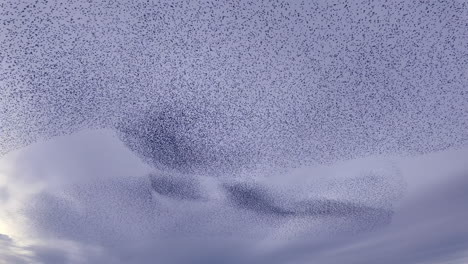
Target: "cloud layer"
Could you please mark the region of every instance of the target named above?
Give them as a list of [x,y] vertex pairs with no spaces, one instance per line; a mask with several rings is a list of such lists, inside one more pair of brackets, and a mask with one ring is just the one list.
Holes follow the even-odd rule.
[[[45,183],[22,202],[18,208],[9,208],[10,217],[26,216],[26,220],[21,228],[29,235],[17,236],[23,240],[19,245],[5,233],[1,238],[6,247],[1,253],[2,259],[28,263],[147,263],[307,263],[311,261],[322,263],[342,263],[346,261],[362,263],[444,263],[449,260],[460,264],[466,256],[468,237],[463,220],[467,216],[463,206],[467,196],[466,165],[460,160],[446,159],[465,155],[467,149],[408,160],[388,157],[372,158],[339,163],[332,166],[306,167],[290,171],[289,182],[297,192],[288,191],[288,184],[280,184],[274,175],[238,176],[235,180],[230,176],[217,178],[178,174],[175,182],[143,163],[126,149],[112,131],[84,131],[76,135],[59,138],[18,151],[7,159],[12,168],[6,186],[15,191],[15,185],[25,184],[24,179]],[[319,173],[322,177],[314,180],[323,184],[307,193],[308,183],[313,186],[314,176]],[[186,184],[185,180],[198,183],[189,185],[198,190],[172,187]],[[381,176],[387,183],[393,174],[395,188],[378,180]],[[398,182],[404,177],[409,184],[406,188]],[[32,176],[40,166],[42,177]],[[305,185],[302,189],[294,183],[294,179]],[[374,190],[382,190],[380,201]],[[121,158],[127,162],[121,164],[115,162]],[[12,191],[9,199],[18,199]],[[37,161],[46,152],[47,158]],[[431,167],[438,166],[438,171],[432,171]]]

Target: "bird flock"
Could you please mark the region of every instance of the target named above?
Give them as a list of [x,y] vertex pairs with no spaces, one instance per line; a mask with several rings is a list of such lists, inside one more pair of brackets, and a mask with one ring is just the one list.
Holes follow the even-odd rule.
[[0,152],[4,153],[32,142],[85,128],[108,127],[120,129],[123,139],[139,154],[161,165],[188,170],[227,167],[231,169],[263,162],[280,164],[323,163],[373,154],[430,152],[464,144],[467,138],[467,3],[462,1],[186,1],[6,1],[0,3],[0,79]]
[[[268,167],[279,168],[328,163],[373,155],[426,153],[464,145],[468,139],[468,3],[464,1],[415,1],[395,0],[357,1],[205,0],[201,1],[105,0],[0,0],[0,155],[31,143],[89,128],[113,128],[128,148],[157,169],[182,174],[226,175]],[[261,187],[240,183],[226,183],[221,186],[233,206],[263,215],[286,216],[317,216],[368,215],[388,221],[390,210],[331,200],[317,200],[285,206],[271,202]],[[151,176],[152,191],[174,199],[201,199],[192,178]]]

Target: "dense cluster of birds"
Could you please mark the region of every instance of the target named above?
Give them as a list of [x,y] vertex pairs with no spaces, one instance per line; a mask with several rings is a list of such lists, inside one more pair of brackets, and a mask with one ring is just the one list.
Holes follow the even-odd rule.
[[[320,164],[378,154],[409,154],[430,152],[466,144],[468,137],[468,2],[451,0],[433,1],[366,1],[325,1],[239,0],[231,1],[79,0],[0,0],[0,155],[33,142],[87,128],[114,128],[126,146],[155,168],[187,175],[197,174],[216,175],[269,167],[291,167],[307,164]],[[343,201],[306,199],[284,206],[260,186],[242,183],[224,183],[220,186],[232,207],[272,218],[314,216],[350,216],[387,222],[391,215],[390,209]],[[152,191],[175,200],[204,200],[194,178],[154,176],[150,177]],[[342,190],[349,192],[356,181]],[[363,184],[373,179],[363,177]],[[389,193],[400,192],[390,188]]]
[[262,162],[281,164],[304,162],[321,163],[373,154],[429,152],[463,144],[467,141],[468,55],[467,3],[462,1],[219,1],[89,1],[43,0],[0,1],[0,154],[35,141],[87,128],[104,127],[119,128],[124,140],[138,153],[156,164],[186,171],[211,168],[249,166]]

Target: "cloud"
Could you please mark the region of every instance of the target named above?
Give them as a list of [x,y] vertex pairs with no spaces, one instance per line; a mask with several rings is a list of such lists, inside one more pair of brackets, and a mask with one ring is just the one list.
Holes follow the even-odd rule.
[[0,186],[0,203],[2,202],[6,202],[9,198],[9,194],[8,189],[4,186]]
[[9,236],[4,234],[0,234],[0,241],[7,242],[11,242],[12,240]]
[[29,258],[28,254],[25,254],[24,250],[21,250],[21,247],[17,246],[14,240],[9,236],[5,234],[0,234],[0,264],[7,264],[12,263],[23,264],[30,263],[31,259]]
[[35,253],[34,254],[34,258],[37,263],[50,264],[61,264],[70,263],[68,252],[65,251],[60,249],[41,246],[33,246],[28,248],[30,250]]
[[[100,131],[88,131],[25,149],[16,158],[22,165],[21,173],[15,180],[26,179],[41,182],[45,186],[30,194],[18,211],[26,218],[31,244],[19,246],[10,237],[0,236],[2,243],[29,253],[24,255],[11,250],[2,252],[4,258],[26,258],[31,263],[198,263],[282,263],[294,261],[298,263],[341,263],[345,262],[368,263],[436,263],[445,259],[463,258],[468,236],[462,221],[467,215],[463,208],[468,186],[464,172],[463,159],[452,159],[467,152],[441,154],[409,160],[386,157],[355,160],[329,166],[302,167],[285,175],[247,175],[234,179],[225,176],[209,177],[201,175],[177,174],[175,183],[168,175],[176,173],[147,169],[143,163],[134,157],[112,133]],[[44,152],[60,164],[42,159],[42,176],[26,175],[29,167],[37,166],[37,159]],[[401,197],[402,176],[407,180],[409,193]],[[11,199],[15,200],[16,192],[11,192]],[[123,163],[114,162],[121,159],[128,159]],[[190,188],[177,188],[189,184]],[[425,185],[430,178],[433,184]]]
[[[290,255],[300,263],[308,261],[316,263],[404,263],[449,263],[464,263],[462,259],[467,257],[468,241],[468,233],[464,219],[468,218],[468,212],[464,209],[468,194],[468,177],[464,174],[457,177],[447,176],[452,179],[439,188],[428,190],[399,208],[390,225],[380,230],[370,233],[349,237],[337,237],[329,240],[317,241],[305,241],[291,245],[272,254],[275,255]],[[322,244],[318,250],[314,250],[318,243]]]

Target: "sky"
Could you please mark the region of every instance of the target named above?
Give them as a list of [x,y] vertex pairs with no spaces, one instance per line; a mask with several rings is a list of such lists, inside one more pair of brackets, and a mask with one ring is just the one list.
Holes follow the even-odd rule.
[[0,263],[424,263],[466,263],[468,259],[468,229],[465,223],[468,188],[468,2],[461,0],[427,1],[320,1],[245,1],[139,1],[0,0]]
[[[199,196],[169,195],[153,190],[150,177],[161,173],[143,162],[127,148],[112,130],[87,130],[68,136],[59,137],[17,150],[1,159],[2,182],[1,247],[0,254],[3,263],[176,263],[303,263],[311,261],[321,263],[465,263],[467,259],[468,233],[464,219],[468,216],[466,208],[468,181],[467,148],[403,158],[396,156],[376,156],[347,161],[325,166],[307,166],[290,170],[286,175],[256,175],[258,184],[263,184],[265,191],[277,194],[276,204],[291,202],[292,197],[318,201],[325,199],[386,208],[391,211],[391,220],[384,214],[362,211],[355,214],[339,214],[340,209],[333,209],[336,213],[285,215],[232,203],[220,185],[233,179],[224,177],[212,178],[199,176],[191,186],[203,186]],[[365,186],[364,182],[370,173],[381,180]]]

